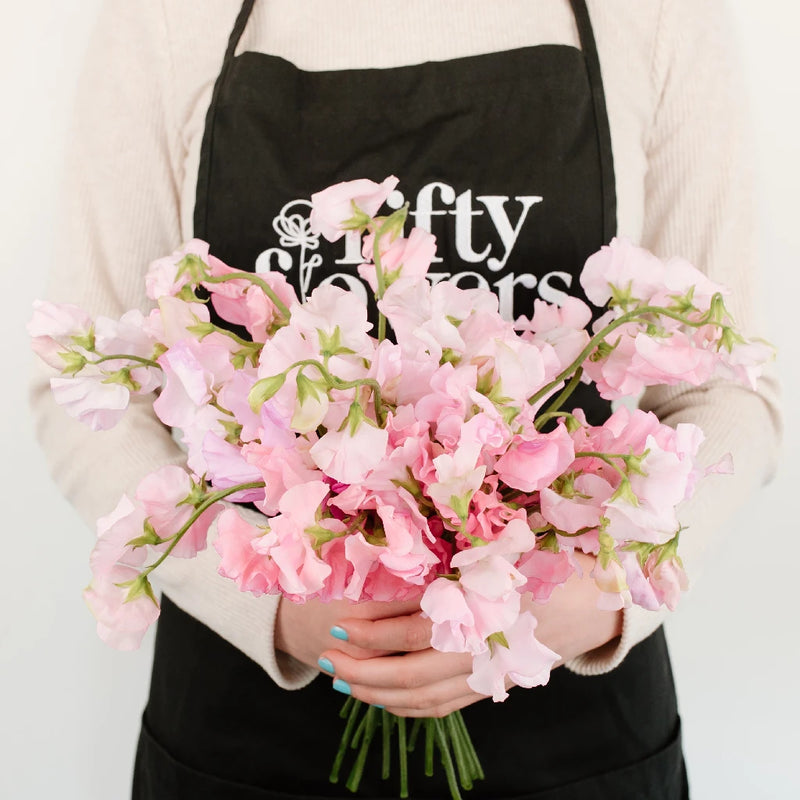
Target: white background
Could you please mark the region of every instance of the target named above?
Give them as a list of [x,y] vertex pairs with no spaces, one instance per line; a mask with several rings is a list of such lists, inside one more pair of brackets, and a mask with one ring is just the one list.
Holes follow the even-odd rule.
[[[137,654],[116,654],[98,641],[78,590],[88,581],[87,555],[93,538],[53,486],[33,437],[26,405],[28,358],[24,329],[32,300],[42,293],[46,271],[59,260],[53,231],[65,129],[81,55],[100,0],[16,2],[2,0],[0,39],[0,95],[4,115],[0,127],[0,259],[4,300],[0,337],[2,350],[0,484],[4,489],[3,558],[0,581],[0,797],[72,800],[115,800],[127,797],[139,717],[147,688],[151,638]],[[772,328],[766,334],[779,345],[787,408],[786,459],[780,475],[727,534],[727,543],[668,626],[685,730],[685,745],[695,800],[800,798],[800,771],[797,767],[800,651],[797,620],[797,488],[791,472],[792,455],[800,446],[800,432],[791,413],[798,404],[798,338],[791,327],[798,317],[800,210],[798,51],[800,44],[800,7],[785,0],[731,0],[739,22],[752,106],[754,110],[763,198],[765,295]]]

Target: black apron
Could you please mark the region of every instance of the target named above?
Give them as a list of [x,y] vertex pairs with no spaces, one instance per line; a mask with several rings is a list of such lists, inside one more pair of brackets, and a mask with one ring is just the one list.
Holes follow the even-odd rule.
[[[308,226],[309,194],[335,182],[364,177],[379,181],[392,172],[402,179],[389,205],[410,204],[410,223],[436,233],[439,259],[431,268],[432,280],[452,280],[462,287],[483,286],[497,292],[504,316],[530,314],[537,297],[555,303],[568,294],[583,297],[576,278],[586,258],[616,234],[616,201],[610,136],[596,45],[584,0],[572,0],[582,47],[549,45],[398,68],[306,72],[277,57],[255,52],[233,55],[255,2],[245,0],[233,31],[208,113],[197,186],[195,235],[210,242],[212,252],[233,266],[256,271],[283,270],[301,298],[322,283],[332,282],[368,297],[356,268],[361,260],[357,236],[330,245],[312,234]],[[151,688],[136,759],[133,800],[266,800],[353,797],[343,785],[330,785],[327,777],[342,729],[337,713],[344,700],[323,676],[295,693],[282,690],[251,660],[164,597],[157,631]],[[513,691],[506,703],[479,702],[463,712],[488,777],[466,795],[476,800],[675,799],[688,797],[673,679],[661,629],[633,649],[620,667],[605,675],[584,678],[558,668],[546,687]],[[424,778],[419,759],[410,759],[411,797],[448,798],[443,772]],[[377,754],[367,767],[358,798],[396,797],[396,781],[380,779]],[[596,423],[608,416],[608,405],[587,387],[573,400]]]

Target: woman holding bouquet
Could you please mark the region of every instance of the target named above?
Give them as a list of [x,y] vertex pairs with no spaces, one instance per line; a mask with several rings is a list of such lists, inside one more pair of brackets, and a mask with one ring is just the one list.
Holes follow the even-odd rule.
[[[362,259],[357,236],[328,245],[309,230],[307,196],[326,185],[361,177],[402,176],[388,206],[408,204],[414,225],[436,234],[438,250],[430,278],[493,289],[507,319],[531,312],[533,301],[582,296],[576,277],[586,258],[619,232],[662,255],[681,254],[733,289],[734,317],[751,330],[752,214],[742,164],[744,145],[721,2],[568,0],[482,2],[306,2],[152,0],[134,5],[110,0],[101,17],[79,101],[66,262],[54,277],[53,294],[109,316],[144,303],[142,269],[192,235],[207,240],[218,257],[242,269],[283,271],[302,299],[324,282],[368,294],[356,270]],[[429,622],[419,615],[418,602],[294,605],[271,596],[253,597],[218,575],[213,547],[189,561],[167,561],[160,570],[164,588],[150,698],[144,717],[134,784],[134,798],[308,798],[350,796],[327,779],[340,734],[330,726],[346,694],[406,716],[438,716],[462,708],[488,778],[471,792],[474,798],[687,798],[674,688],[659,614],[638,609],[598,609],[592,556],[579,556],[583,570],[537,609],[537,636],[562,657],[548,684],[494,704],[469,690],[470,658],[431,650]],[[681,541],[684,557],[699,554],[707,537],[732,511],[726,498],[745,497],[771,473],[775,449],[775,404],[768,381],[759,393],[719,383],[696,391],[680,387],[649,390],[640,402],[666,422],[695,421],[705,431],[708,462],[732,451],[738,472],[722,490],[704,488],[685,517],[692,532]],[[41,385],[37,394],[40,432],[65,491],[90,521],[107,511],[112,499],[158,465],[181,462],[183,455],[147,404],[136,406],[115,430],[94,439],[67,425]],[[368,767],[358,797],[392,797],[394,786]],[[609,414],[608,405],[587,389],[573,401],[595,422]],[[446,797],[443,777],[426,778],[412,777],[413,797]]]

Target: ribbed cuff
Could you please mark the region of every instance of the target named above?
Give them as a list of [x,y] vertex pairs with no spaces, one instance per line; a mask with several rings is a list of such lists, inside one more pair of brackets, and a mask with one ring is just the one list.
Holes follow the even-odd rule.
[[577,674],[587,676],[604,674],[614,669],[624,660],[631,648],[646,638],[661,625],[668,614],[669,610],[650,611],[637,606],[633,606],[624,610],[622,631],[620,636],[600,647],[578,656],[565,663],[566,668]]

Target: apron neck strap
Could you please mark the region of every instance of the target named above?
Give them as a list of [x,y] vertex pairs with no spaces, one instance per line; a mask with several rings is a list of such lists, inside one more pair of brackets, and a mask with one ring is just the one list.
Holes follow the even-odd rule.
[[582,51],[584,55],[592,98],[599,149],[603,198],[603,243],[607,244],[617,234],[617,202],[610,129],[598,51],[591,21],[585,0],[570,0],[578,29]]
[[224,66],[227,66],[233,58],[236,49],[245,29],[256,0],[244,0],[230,35],[227,48],[224,59]]

